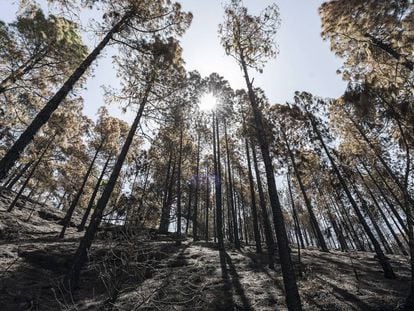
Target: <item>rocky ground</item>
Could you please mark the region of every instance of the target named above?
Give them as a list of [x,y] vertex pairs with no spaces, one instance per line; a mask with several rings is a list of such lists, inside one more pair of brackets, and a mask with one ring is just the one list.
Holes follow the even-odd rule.
[[[61,281],[70,264],[72,256],[82,235],[73,227],[68,230],[65,239],[56,239],[61,227],[58,223],[64,213],[48,206],[42,207],[34,203],[21,201],[12,213],[5,212],[11,199],[11,194],[3,191],[0,197],[0,310],[180,310],[285,310],[283,284],[279,264],[276,271],[268,269],[265,255],[255,255],[253,247],[245,246],[240,251],[232,249],[220,254],[213,243],[200,242],[194,243],[185,238],[179,247],[171,236],[156,234],[150,230],[127,232],[115,227],[105,227],[101,230],[90,254],[90,263],[83,273],[79,289],[71,293],[67,292]],[[301,262],[299,266],[297,250],[293,249],[293,257],[297,270],[302,270],[302,276],[298,276],[300,291],[305,310],[398,310],[407,294],[409,283],[408,258],[401,256],[391,256],[391,262],[398,275],[398,280],[387,280],[382,275],[381,269],[373,254],[359,252],[347,253],[337,252],[323,253],[316,250],[301,251]],[[73,226],[80,222],[80,215],[74,214]]]

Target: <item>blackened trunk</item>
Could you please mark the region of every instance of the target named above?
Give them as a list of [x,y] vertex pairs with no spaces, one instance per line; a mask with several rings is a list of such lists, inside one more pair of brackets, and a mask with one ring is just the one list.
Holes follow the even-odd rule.
[[275,243],[273,237],[271,226],[269,219],[268,210],[266,206],[265,198],[261,179],[260,170],[259,172],[257,157],[254,145],[251,142],[251,146],[254,166],[259,196],[259,201],[261,209],[266,243],[268,250],[269,264],[269,268],[274,269],[275,251]]
[[205,216],[206,214],[205,221],[205,239],[208,243],[209,239],[209,218],[210,200],[210,191],[208,173],[208,167],[207,165],[206,172],[206,211]]
[[253,229],[255,241],[256,249],[256,253],[260,253],[262,252],[261,241],[260,233],[258,224],[258,220],[256,203],[256,199],[255,190],[252,171],[250,155],[249,147],[247,138],[246,140],[245,138],[245,146],[247,158],[248,172],[249,186],[250,190],[251,208],[252,217],[253,223]]
[[186,227],[185,231],[186,235],[188,234],[189,224],[191,217],[192,196],[192,192],[193,192],[191,183],[188,188],[188,201],[186,223]]
[[222,208],[222,194],[221,175],[220,152],[218,123],[217,123],[215,114],[213,112],[213,146],[215,181],[215,186],[216,208],[216,228],[218,244],[219,251],[224,251],[223,227]]
[[87,259],[87,253],[91,246],[97,230],[102,220],[104,210],[116,185],[116,182],[120,173],[138,126],[148,98],[154,80],[151,80],[148,84],[135,119],[131,126],[127,137],[120,153],[117,159],[108,181],[96,206],[89,225],[85,233],[73,258],[74,258],[71,268],[66,279],[72,289],[78,285],[81,270]]
[[55,208],[58,210],[60,210],[60,208],[62,205],[64,201],[67,194],[67,191],[64,191],[64,193],[61,198],[59,202],[57,207]]
[[230,153],[228,141],[227,128],[227,123],[224,119],[225,141],[226,150],[227,162],[228,182],[229,190],[228,188],[229,194],[228,193],[229,199],[229,209],[230,209],[233,222],[233,231],[235,247],[237,249],[241,248],[240,247],[240,241],[239,237],[238,228],[237,217],[235,208],[233,192],[233,179],[231,167]]
[[[172,199],[172,192],[175,170],[175,159],[173,160],[173,152],[171,147],[167,169],[167,171],[165,183],[165,187],[161,215],[160,224],[158,229],[160,233],[167,233],[169,224],[170,216],[170,207]],[[172,161],[174,163],[171,170]]]
[[176,244],[179,245],[181,244],[181,221],[182,217],[181,196],[182,198],[181,189],[181,177],[182,173],[181,171],[182,163],[183,141],[183,127],[181,127],[180,131],[179,152],[178,162],[177,183],[177,216],[176,214],[177,220],[177,226],[176,230],[177,236]]
[[256,96],[248,74],[248,70],[242,52],[241,55],[241,63],[248,91],[249,98],[253,113],[256,130],[256,135],[261,149],[266,171],[269,196],[272,209],[274,213],[275,227],[280,260],[286,295],[287,304],[289,311],[297,311],[302,310],[301,301],[296,281],[296,278],[291,257],[291,253],[287,236],[282,210],[278,196],[274,174],[273,166],[270,154],[269,144],[263,122],[263,118],[258,104],[256,100]]
[[193,226],[193,240],[196,241],[198,240],[198,203],[199,183],[199,175],[200,155],[200,133],[198,133],[197,146],[197,153],[196,168],[195,183],[196,181],[195,190],[194,207]]
[[92,209],[102,181],[111,158],[113,158],[111,154],[107,159],[102,170],[100,175],[98,179],[93,192],[88,203],[87,209],[86,209],[81,222],[78,228],[78,231],[83,231],[84,229],[90,213]]
[[[298,242],[300,241],[302,248],[304,248],[304,243],[302,234],[297,213],[295,204],[291,187],[290,173],[288,173],[287,177],[288,189],[293,215],[294,222],[295,226],[295,232],[296,238],[299,240],[296,242],[300,243]],[[298,244],[298,248],[300,249],[300,247]]]
[[102,146],[102,143],[97,149],[92,160],[84,177],[81,185],[75,196],[62,222],[63,227],[59,235],[59,239],[63,239],[67,228],[69,225],[74,211],[83,193],[86,184],[94,165]]

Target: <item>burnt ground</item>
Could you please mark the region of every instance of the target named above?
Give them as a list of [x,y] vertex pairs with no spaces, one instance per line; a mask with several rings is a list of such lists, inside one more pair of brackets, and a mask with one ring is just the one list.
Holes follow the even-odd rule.
[[[199,242],[193,243],[190,238],[182,241],[181,245],[177,246],[172,236],[156,234],[150,230],[131,232],[126,232],[115,227],[105,227],[100,231],[91,251],[89,264],[82,274],[82,278],[79,288],[71,293],[66,291],[61,280],[68,268],[82,234],[73,227],[68,229],[65,239],[56,239],[61,227],[58,223],[64,214],[49,206],[42,207],[34,203],[21,201],[13,212],[7,214],[6,209],[12,194],[3,192],[0,198],[0,310],[203,310],[286,310],[281,273],[278,263],[275,271],[268,269],[266,255],[254,254],[254,247],[246,246],[239,250],[229,249],[220,254],[213,243]],[[398,276],[398,280],[388,280],[383,277],[381,269],[373,254],[360,252],[345,253],[333,251],[324,253],[314,250],[302,250],[300,268],[302,275],[298,279],[304,310],[398,310],[403,303],[409,284],[409,273],[408,258],[403,256],[390,256],[391,262]],[[293,248],[292,257],[299,272],[297,250]],[[80,215],[75,214],[73,226],[80,222]]]

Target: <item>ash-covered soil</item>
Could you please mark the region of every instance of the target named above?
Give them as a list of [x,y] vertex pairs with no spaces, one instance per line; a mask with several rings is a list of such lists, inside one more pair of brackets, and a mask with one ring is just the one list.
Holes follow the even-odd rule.
[[[65,214],[51,207],[23,201],[10,214],[6,210],[12,198],[11,193],[2,191],[0,199],[0,310],[204,310],[286,310],[281,272],[278,264],[275,272],[267,267],[267,255],[254,254],[254,247],[245,246],[240,250],[229,249],[220,255],[212,242],[191,242],[191,238],[184,239],[178,247],[173,236],[157,234],[152,230],[128,231],[112,226],[103,226],[91,250],[89,265],[83,272],[79,289],[69,293],[62,284],[62,279],[69,266],[82,234],[75,227],[80,221],[80,215],[75,213],[72,226],[63,240],[57,238],[61,228],[59,222]],[[372,253],[355,252],[351,253],[336,252],[324,253],[314,250],[302,250],[299,265],[297,249],[292,249],[292,255],[298,272],[302,274],[298,279],[304,310],[398,310],[403,303],[409,287],[409,272],[408,257],[391,255],[390,260],[398,276],[397,281],[383,278],[381,268]]]

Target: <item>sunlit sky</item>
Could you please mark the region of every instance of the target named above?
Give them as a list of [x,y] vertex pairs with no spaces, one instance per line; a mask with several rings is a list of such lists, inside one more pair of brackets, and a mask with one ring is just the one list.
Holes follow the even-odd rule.
[[[281,27],[276,37],[276,41],[280,52],[276,59],[269,62],[266,67],[263,74],[253,74],[255,86],[263,88],[272,103],[283,103],[292,100],[295,91],[309,91],[317,95],[325,97],[336,97],[342,94],[346,85],[336,73],[342,62],[330,51],[328,42],[323,42],[320,36],[320,19],[318,13],[318,8],[323,0],[281,0],[277,1],[265,0],[245,0],[244,3],[252,13],[258,13],[267,5],[275,2],[279,5],[282,22]],[[194,16],[192,26],[182,38],[182,44],[184,51],[184,59],[188,70],[198,70],[204,77],[215,71],[230,82],[231,86],[236,89],[245,87],[244,82],[240,69],[231,57],[226,56],[220,44],[217,34],[218,24],[222,21],[223,13],[223,0],[180,0],[184,10],[192,12]],[[85,100],[84,112],[90,117],[95,119],[98,108],[104,104],[102,85],[117,87],[118,83],[111,61],[111,55],[117,51],[110,47],[96,63],[93,77],[89,77],[85,89],[82,93]],[[14,20],[18,6],[16,0],[0,0],[0,19],[6,22],[10,22]],[[128,114],[124,115],[115,107],[110,107],[111,113],[126,120],[131,122],[132,116]],[[84,33],[84,39],[90,48],[94,47],[98,38],[94,38],[90,33]],[[98,17],[96,13],[87,12],[82,14],[82,23],[87,27],[89,18]],[[43,6],[46,0],[38,0]]]

